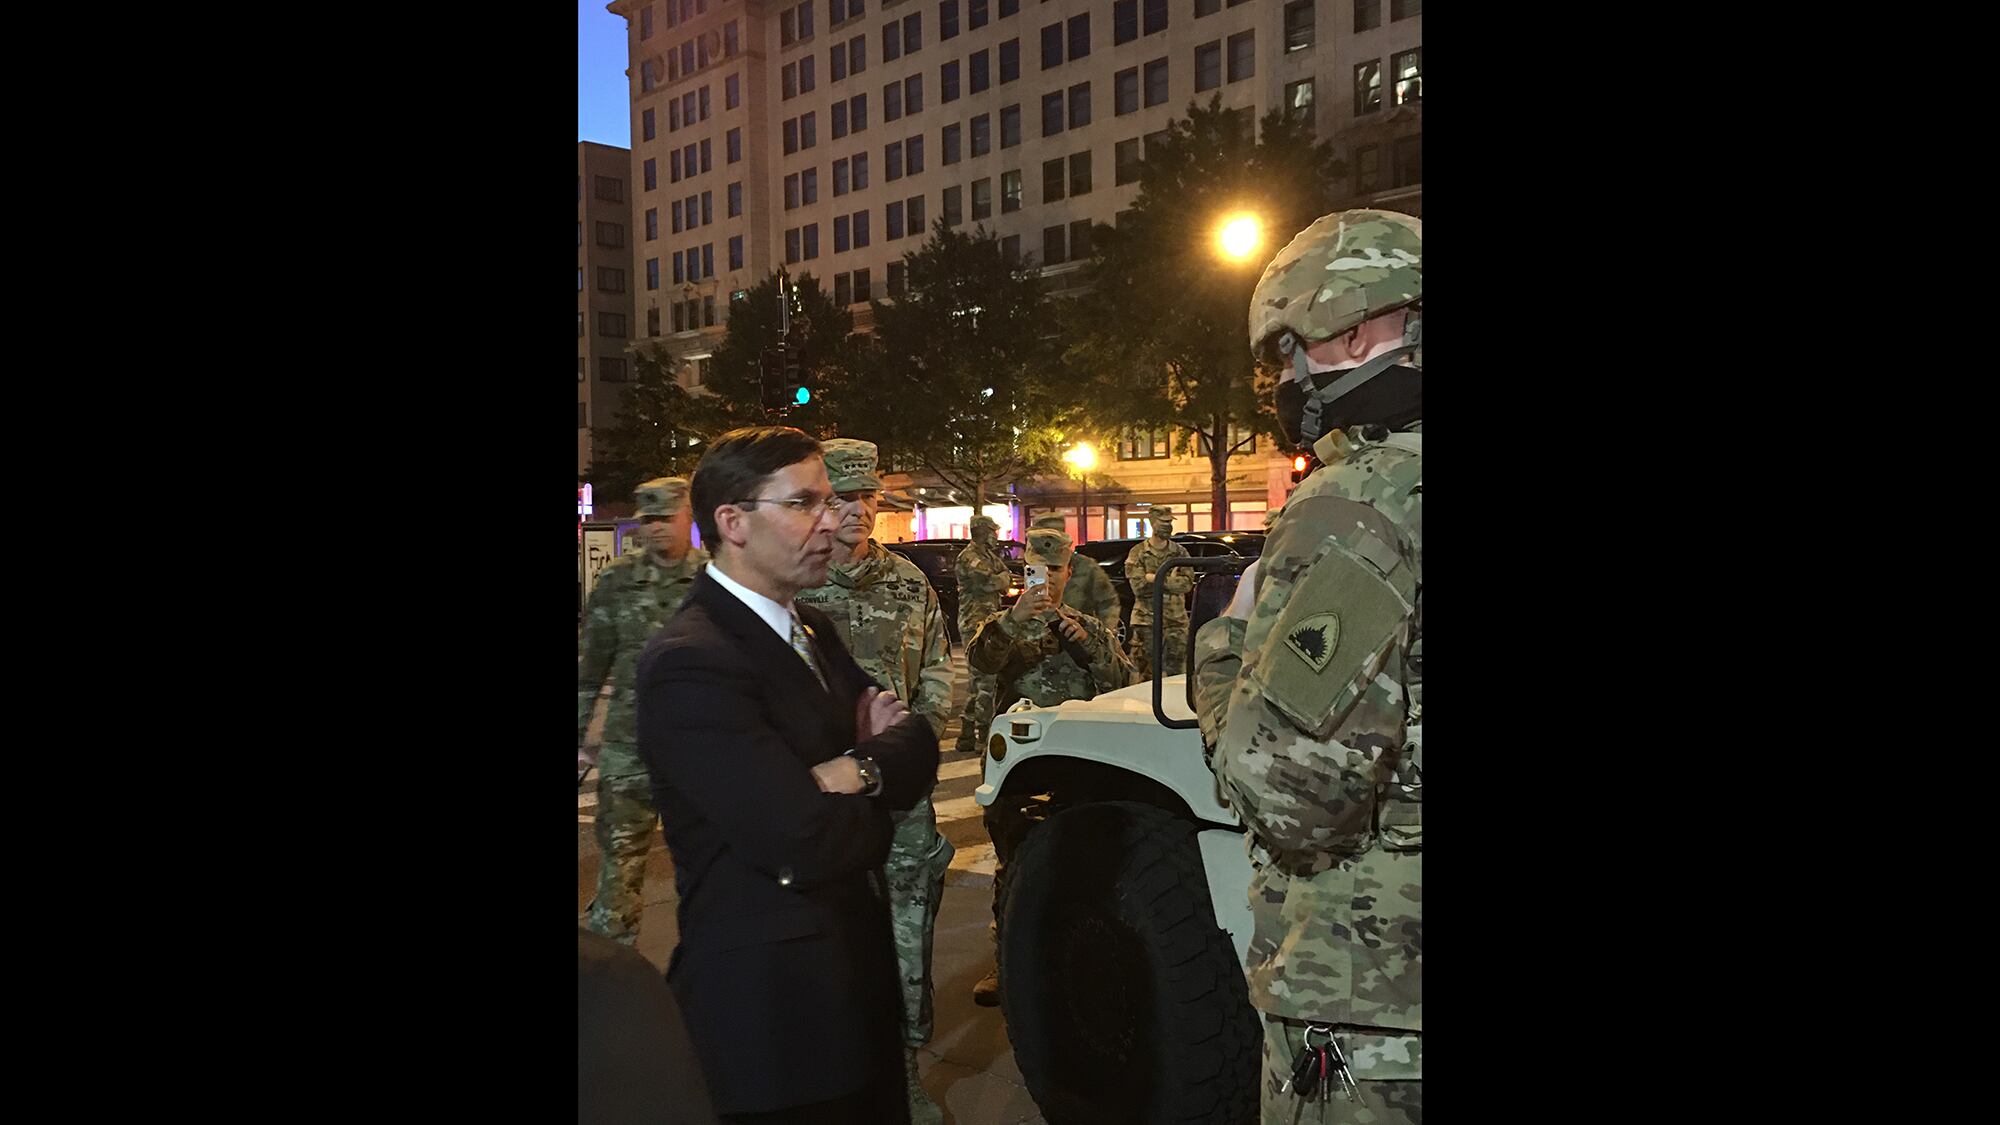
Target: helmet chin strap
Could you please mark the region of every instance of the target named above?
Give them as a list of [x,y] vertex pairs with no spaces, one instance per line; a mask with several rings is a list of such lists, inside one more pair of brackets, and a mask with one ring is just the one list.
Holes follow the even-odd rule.
[[1305,347],[1294,347],[1293,354],[1295,372],[1300,381],[1312,388],[1307,407],[1307,415],[1316,415],[1321,404],[1332,403],[1419,350],[1419,343],[1405,343],[1389,350],[1352,369],[1315,372],[1309,370]]

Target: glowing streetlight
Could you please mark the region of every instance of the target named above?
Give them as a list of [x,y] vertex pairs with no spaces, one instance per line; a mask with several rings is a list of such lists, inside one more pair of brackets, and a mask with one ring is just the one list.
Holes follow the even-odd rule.
[[1242,212],[1227,217],[1218,229],[1217,239],[1221,254],[1236,262],[1248,261],[1263,244],[1263,230],[1261,220],[1254,213]]
[[1097,454],[1093,446],[1086,442],[1079,442],[1064,453],[1061,458],[1071,466],[1080,483],[1080,512],[1078,543],[1087,541],[1089,525],[1088,520],[1088,496],[1087,473],[1097,465]]

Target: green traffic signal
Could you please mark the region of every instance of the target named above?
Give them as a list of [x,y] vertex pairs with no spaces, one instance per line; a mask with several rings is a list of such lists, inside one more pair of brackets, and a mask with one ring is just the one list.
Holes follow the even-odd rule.
[[795,392],[794,401],[796,405],[805,405],[809,403],[811,399],[811,392],[809,388],[804,386],[799,386]]

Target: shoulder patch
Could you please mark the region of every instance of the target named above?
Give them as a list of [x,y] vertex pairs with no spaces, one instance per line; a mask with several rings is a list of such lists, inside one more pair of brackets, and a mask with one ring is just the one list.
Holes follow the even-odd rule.
[[1331,660],[1338,646],[1341,621],[1335,612],[1323,612],[1307,618],[1286,634],[1285,641],[1288,648],[1299,656],[1316,673],[1322,671]]

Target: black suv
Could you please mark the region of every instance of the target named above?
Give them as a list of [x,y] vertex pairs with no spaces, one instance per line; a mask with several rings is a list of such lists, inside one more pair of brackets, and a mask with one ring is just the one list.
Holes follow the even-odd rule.
[[[955,646],[963,643],[958,626],[959,593],[955,570],[956,561],[971,541],[961,539],[931,539],[883,544],[886,548],[909,560],[922,570],[938,595],[945,618],[945,627],[950,643]],[[1003,539],[997,544],[1014,578],[1002,600],[1003,606],[1011,606],[1019,593],[1023,572],[1023,543]]]

